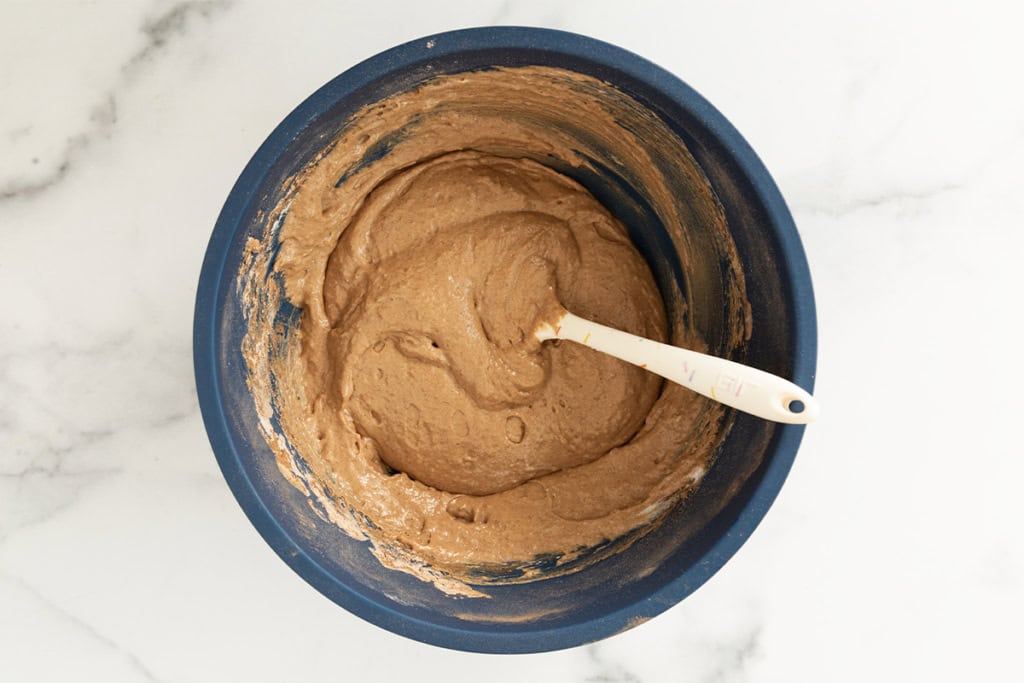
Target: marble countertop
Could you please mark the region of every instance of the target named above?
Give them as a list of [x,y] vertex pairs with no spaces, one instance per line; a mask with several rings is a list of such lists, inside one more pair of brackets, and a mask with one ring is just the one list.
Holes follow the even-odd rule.
[[[1019,349],[1024,238],[1024,52],[1019,5],[1007,2],[546,2],[441,0],[433,2],[14,2],[0,10],[0,681],[216,681],[343,680],[644,682],[935,680],[1021,681],[1024,669],[1019,653],[1024,592],[1024,497],[1024,450],[1017,430],[1024,377]],[[809,428],[790,478],[761,527],[724,569],[694,595],[646,625],[594,645],[550,654],[508,657],[462,654],[408,641],[361,621],[322,597],[282,563],[245,519],[218,470],[199,415],[192,374],[191,321],[198,272],[213,223],[235,178],[265,136],[302,98],[354,63],[394,44],[450,28],[492,24],[542,25],[588,34],[629,48],[670,69],[707,97],[741,130],[775,176],[800,228],[815,281],[820,330],[817,395],[825,408],[821,421]]]

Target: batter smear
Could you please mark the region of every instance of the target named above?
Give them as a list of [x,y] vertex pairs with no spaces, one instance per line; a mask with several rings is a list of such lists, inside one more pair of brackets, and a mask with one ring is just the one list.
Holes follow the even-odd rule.
[[[650,271],[622,225],[582,185],[541,162],[546,157],[573,158],[556,133],[545,138],[543,121],[517,121],[485,106],[504,97],[493,87],[496,77],[513,84],[523,76],[513,70],[440,78],[415,92],[397,96],[357,117],[337,144],[299,176],[282,207],[281,248],[274,267],[282,275],[288,300],[302,309],[301,326],[267,371],[283,389],[272,399],[290,443],[310,469],[302,475],[279,449],[282,468],[334,501],[349,533],[371,538],[383,563],[408,569],[413,565],[478,584],[493,580],[529,580],[537,558],[565,564],[589,550],[652,524],[702,477],[720,434],[709,428],[722,413],[714,404],[639,368],[573,343],[538,343],[531,334],[553,297],[582,317],[654,339],[670,339],[665,307]],[[367,149],[412,120],[416,124],[385,155],[366,164]],[[577,87],[582,77],[544,69],[522,69],[530,79]],[[671,329],[674,342],[700,349],[701,339],[677,319]],[[612,116],[596,106],[575,114],[594,117],[594,126],[615,126]]]

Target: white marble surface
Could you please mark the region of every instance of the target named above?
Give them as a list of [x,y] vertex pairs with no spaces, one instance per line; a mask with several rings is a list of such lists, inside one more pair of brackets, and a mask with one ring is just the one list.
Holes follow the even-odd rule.
[[[1012,2],[530,2],[483,0],[421,2],[39,2],[2,0],[0,18],[0,681],[445,680],[612,682],[946,680],[1020,681],[1024,562],[1021,428],[1021,272],[1024,268],[1024,100],[1020,5]],[[686,602],[631,632],[582,649],[535,656],[500,657],[454,653],[405,640],[358,620],[322,597],[283,564],[250,526],[220,476],[196,407],[190,348],[193,297],[205,245],[226,193],[257,145],[296,103],[346,67],[395,43],[445,29],[484,24],[543,25],[586,33],[633,49],[676,73],[719,106],[759,152],[793,208],[815,277],[820,325],[819,395],[824,419],[809,429],[791,477],[761,528],[725,569]]]

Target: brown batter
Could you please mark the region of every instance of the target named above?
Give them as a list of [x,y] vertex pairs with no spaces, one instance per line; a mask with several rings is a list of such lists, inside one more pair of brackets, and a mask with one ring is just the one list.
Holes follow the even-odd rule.
[[650,337],[665,338],[664,308],[646,265],[616,221],[578,184],[533,161],[457,152],[410,167],[377,187],[342,236],[328,263],[324,287],[326,311],[331,327],[323,347],[309,351],[327,356],[325,406],[330,413],[350,413],[357,431],[374,442],[379,456],[388,466],[440,491],[479,495],[499,493],[549,473],[591,463],[636,434],[657,396],[661,379],[640,369],[572,344],[542,345],[531,334],[550,291],[579,314]]
[[[668,338],[664,306],[647,265],[618,221],[578,183],[537,161],[553,157],[583,163],[565,138],[541,125],[501,114],[511,86],[520,98],[532,97],[508,71],[440,78],[416,91],[390,99],[355,116],[334,146],[297,178],[279,212],[284,218],[276,264],[290,301],[303,309],[300,329],[269,364],[265,329],[246,338],[253,388],[263,415],[276,408],[290,445],[307,464],[313,477],[301,474],[280,436],[272,439],[287,477],[337,505],[331,517],[354,535],[371,538],[383,563],[435,577],[488,581],[479,571],[515,568],[531,579],[531,561],[541,556],[570,560],[588,549],[651,524],[702,477],[721,432],[707,427],[722,415],[719,406],[636,367],[570,342],[536,342],[531,333],[554,296],[573,313],[661,341]],[[565,72],[535,68],[518,70],[554,91],[591,81]],[[615,119],[600,106],[572,110],[576,117],[593,116],[595,126],[615,126]],[[677,319],[672,324],[675,343],[701,349],[702,341]],[[270,376],[289,389],[260,402]],[[388,141],[387,153],[366,163],[382,140]]]

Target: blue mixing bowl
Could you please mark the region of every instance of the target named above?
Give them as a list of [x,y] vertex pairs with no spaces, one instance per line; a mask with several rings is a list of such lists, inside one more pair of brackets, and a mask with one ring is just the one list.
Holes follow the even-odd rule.
[[[573,573],[527,583],[487,586],[488,599],[453,597],[408,574],[383,568],[365,542],[354,540],[313,512],[302,493],[283,477],[260,430],[241,351],[246,317],[235,282],[249,237],[263,237],[266,217],[280,200],[285,182],[308,164],[356,110],[388,96],[407,91],[435,76],[497,67],[544,66],[570,70],[602,80],[635,99],[662,120],[688,148],[720,201],[743,271],[752,324],[750,339],[729,354],[735,359],[786,377],[812,390],[816,358],[815,308],[809,271],[793,220],[772,178],[743,138],[716,109],[672,74],[625,50],[579,35],[545,29],[498,27],[455,31],[413,41],[372,57],[329,82],[295,109],[267,138],[239,177],[216,223],[201,271],[194,320],[194,365],[202,414],[216,458],[233,493],[260,534],[292,569],[326,596],[353,613],[394,633],[448,648],[495,653],[539,652],[576,646],[620,632],[668,609],[702,585],[736,552],[768,511],[794,460],[804,427],[767,422],[737,413],[702,484],[657,527],[624,550]],[[658,221],[643,212],[642,191],[610,171],[603,176],[575,176],[624,221],[662,286],[671,281],[687,292],[680,266],[660,252],[667,239]]]

